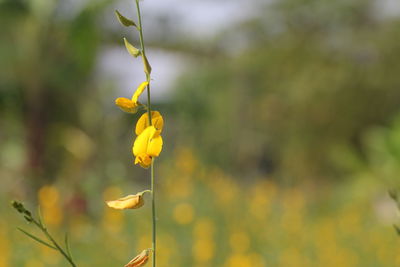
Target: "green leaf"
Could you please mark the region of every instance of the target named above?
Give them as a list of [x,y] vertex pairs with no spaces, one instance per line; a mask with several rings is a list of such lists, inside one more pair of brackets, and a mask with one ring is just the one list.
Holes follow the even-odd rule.
[[65,243],[66,251],[69,257],[72,259],[72,256],[71,255],[69,242],[68,235],[69,234],[65,233]]
[[144,72],[148,75],[150,75],[152,69],[148,61],[146,56],[143,57],[144,68]]
[[117,18],[121,24],[122,25],[127,27],[132,26],[136,27],[137,29],[137,25],[131,20],[122,15],[118,10],[115,10],[115,14]]
[[29,237],[38,242],[50,248],[57,250],[57,248],[56,248],[45,241],[31,234],[20,228],[16,228],[20,231]]
[[40,226],[44,229],[46,229],[45,225],[43,223],[43,219],[41,211],[41,209],[40,204],[37,209],[38,219]]
[[124,38],[124,40],[125,46],[127,50],[132,56],[136,58],[137,57],[141,54],[140,50],[135,47],[126,40],[126,38]]

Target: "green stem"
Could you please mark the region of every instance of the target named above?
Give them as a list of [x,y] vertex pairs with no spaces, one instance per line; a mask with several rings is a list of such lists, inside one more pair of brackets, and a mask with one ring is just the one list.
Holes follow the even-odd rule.
[[[151,179],[152,213],[152,249],[153,253],[152,262],[152,267],[156,267],[156,216],[155,195],[154,172],[154,158],[151,164]],[[141,14],[140,9],[139,0],[135,0],[136,4],[137,13],[138,19],[138,26],[140,41],[142,57],[145,69],[146,67],[145,60],[147,60],[144,42],[142,26]],[[147,108],[148,115],[149,125],[152,125],[151,106],[150,85],[151,79],[150,74],[145,71],[146,77],[146,81],[148,82],[147,89],[147,104],[148,110]]]
[[[145,46],[144,42],[142,25],[141,14],[140,9],[139,0],[135,0],[136,4],[137,13],[138,19],[138,26],[141,49],[142,57],[144,63],[145,58],[147,58],[146,55]],[[149,125],[152,125],[151,114],[151,106],[150,87],[150,83],[151,81],[150,74],[146,73],[146,81],[148,82],[147,89],[147,104],[148,108],[147,108],[149,123]]]
[[40,223],[35,220],[33,220],[33,222],[46,236],[53,244],[57,249],[66,259],[71,265],[71,266],[76,267],[76,266],[72,259],[58,244],[48,232],[46,227],[45,227]]
[[153,267],[157,266],[156,265],[156,216],[155,197],[155,193],[154,188],[155,190],[154,181],[154,160],[153,158],[151,165],[151,181],[152,201],[152,243],[153,255],[152,260],[153,258]]

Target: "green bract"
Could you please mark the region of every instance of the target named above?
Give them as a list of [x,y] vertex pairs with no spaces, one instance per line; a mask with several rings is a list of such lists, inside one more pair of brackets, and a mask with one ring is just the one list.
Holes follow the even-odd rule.
[[128,42],[126,38],[124,38],[124,40],[125,46],[127,50],[132,56],[137,57],[141,54],[140,50],[138,49]]
[[127,27],[132,26],[136,27],[137,29],[137,25],[131,20],[122,15],[118,10],[115,10],[115,13],[117,18],[121,24],[122,25]]

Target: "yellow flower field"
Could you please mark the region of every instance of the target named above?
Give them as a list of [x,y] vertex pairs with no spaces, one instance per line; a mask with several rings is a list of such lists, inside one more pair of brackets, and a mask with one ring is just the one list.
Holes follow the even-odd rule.
[[[254,179],[236,179],[216,168],[210,169],[202,166],[194,157],[189,149],[180,149],[172,162],[160,162],[161,170],[165,175],[159,183],[160,192],[157,200],[160,204],[158,215],[159,254],[157,258],[160,266],[191,266],[256,267],[271,266],[275,267],[340,266],[352,266],[400,266],[400,241],[390,224],[395,220],[396,210],[389,198],[378,192],[365,194],[356,190],[357,186],[345,186],[352,189],[343,190],[340,186],[299,186],[285,187],[272,182],[267,176]],[[151,240],[148,233],[151,227],[149,223],[150,209],[142,208],[134,213],[122,212],[104,207],[91,217],[84,216],[62,217],[64,207],[62,187],[55,185],[43,187],[39,192],[39,199],[44,217],[52,231],[58,233],[61,239],[64,229],[68,232],[73,245],[73,253],[79,266],[112,266],[123,265],[135,251],[150,246]],[[15,228],[15,224],[30,229],[13,213],[11,221],[2,217],[0,224],[0,250],[1,266],[25,266],[29,267],[52,266],[67,266],[58,254],[29,240],[20,241],[24,238]],[[123,194],[126,188],[110,185],[103,190],[103,200],[114,199]]]

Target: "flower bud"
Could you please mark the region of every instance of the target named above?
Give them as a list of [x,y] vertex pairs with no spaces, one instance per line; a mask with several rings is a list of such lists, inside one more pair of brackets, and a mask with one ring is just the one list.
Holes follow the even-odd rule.
[[30,223],[31,222],[33,221],[32,217],[28,216],[25,215],[24,217],[26,221]]
[[129,99],[122,97],[120,97],[115,100],[115,104],[122,110],[125,112],[129,113],[133,113],[133,114],[137,112],[138,108],[138,103],[136,103]]
[[142,207],[144,204],[143,194],[148,190],[141,192],[134,195],[129,195],[125,197],[110,201],[106,201],[106,204],[110,207],[116,209],[122,210],[127,209],[136,209]]
[[130,113],[136,113],[138,109],[142,104],[138,101],[139,96],[141,95],[148,85],[147,81],[141,83],[132,96],[132,98],[130,99],[124,97],[120,97],[115,100],[115,104],[121,109],[125,112]]
[[22,203],[16,201],[12,201],[12,203],[11,203],[14,208],[20,213],[25,213],[26,211],[26,210]]
[[126,263],[125,267],[137,267],[142,266],[146,264],[149,258],[149,255],[151,250],[149,249],[145,249],[138,255],[134,258],[127,264]]

